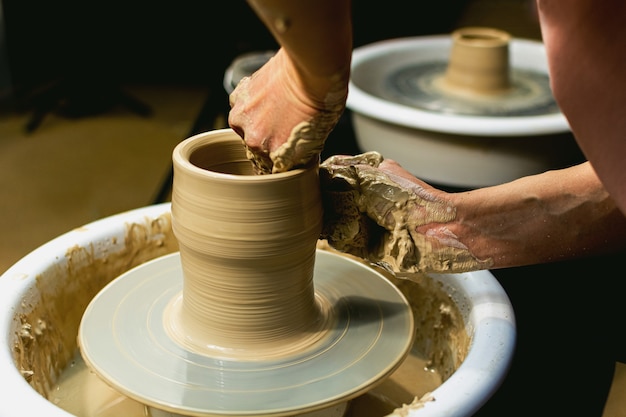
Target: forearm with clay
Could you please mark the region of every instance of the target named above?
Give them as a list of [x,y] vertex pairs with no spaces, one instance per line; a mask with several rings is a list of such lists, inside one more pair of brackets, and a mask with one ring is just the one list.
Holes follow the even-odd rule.
[[434,224],[439,225],[454,221],[456,217],[456,208],[447,201],[424,187],[418,181],[409,179],[394,161],[385,161],[381,155],[375,152],[368,152],[354,157],[336,156],[328,159],[322,163],[320,173],[325,210],[324,229],[321,236],[335,249],[357,256],[395,273],[440,272],[458,272],[490,268],[492,264],[490,259],[482,260],[473,255],[461,241],[439,228],[440,234],[433,236],[419,231],[420,227]]
[[355,255],[397,273],[440,272],[461,272],[528,265],[604,253],[625,247],[626,238],[626,220],[601,184],[589,163],[524,178],[506,184],[459,193],[445,193],[417,180],[395,163],[385,160],[378,154],[371,152],[353,157],[335,156],[322,163],[320,172],[325,206],[325,223],[323,236],[335,249]]
[[[339,119],[345,107],[352,49],[352,32],[349,0],[335,1],[248,0],[251,6],[281,45],[281,49],[268,68],[279,69],[284,76],[278,80],[272,78],[274,74],[262,74],[263,68],[258,72],[269,82],[264,92],[257,86],[253,94],[248,91],[247,84],[251,80],[244,80],[231,97],[231,106],[238,102],[241,107],[236,110],[246,117],[232,118],[232,126],[240,131],[245,130],[244,138],[248,147],[248,157],[255,162],[261,173],[282,172],[307,163],[321,155],[325,141]],[[255,94],[274,103],[275,115],[253,113],[255,104],[246,102],[254,99]],[[275,130],[268,130],[271,123],[275,126]]]
[[[626,219],[601,183],[589,161],[571,168],[556,170],[522,178],[506,184],[450,195],[457,214],[455,221],[443,226],[452,233],[459,236],[477,258],[490,258],[492,262],[491,268],[502,268],[550,262],[607,253],[626,248]],[[433,225],[429,225],[427,232],[433,234]]]

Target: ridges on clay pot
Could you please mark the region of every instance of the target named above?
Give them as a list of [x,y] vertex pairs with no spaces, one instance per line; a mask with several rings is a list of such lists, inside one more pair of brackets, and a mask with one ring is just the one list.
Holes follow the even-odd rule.
[[243,141],[229,129],[194,136],[179,144],[173,152],[174,178],[172,201],[172,228],[179,242],[181,262],[185,279],[181,298],[172,305],[171,335],[192,350],[210,351],[214,354],[244,358],[252,352],[257,359],[264,355],[278,355],[307,345],[320,336],[319,331],[329,317],[315,296],[313,274],[317,240],[321,231],[322,211],[317,164],[279,174],[255,175],[252,164],[246,157]]

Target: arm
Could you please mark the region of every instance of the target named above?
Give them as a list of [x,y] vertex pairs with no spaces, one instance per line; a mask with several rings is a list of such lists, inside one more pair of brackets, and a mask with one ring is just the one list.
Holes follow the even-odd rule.
[[[590,162],[574,167],[519,179],[508,184],[448,196],[456,211],[455,221],[440,226],[456,235],[476,259],[491,259],[491,268],[509,267],[561,260],[622,250],[626,247],[626,170],[623,166],[626,155],[626,118],[624,114],[626,96],[626,3],[620,0],[610,0],[601,4],[593,0],[574,0],[566,2],[551,0],[536,0],[549,65],[553,92],[581,148]],[[417,229],[443,239],[443,235],[429,224]]]
[[626,248],[626,220],[599,180],[589,163],[522,178],[506,184],[458,193],[445,193],[415,178],[393,161],[358,157],[333,157],[323,163],[321,172],[325,204],[325,227],[323,235],[333,247],[383,265],[395,272],[460,272],[482,269],[493,269],[535,264],[606,253]]
[[323,105],[328,87],[336,80],[347,80],[349,76],[352,47],[352,34],[350,2],[346,0],[297,1],[289,0],[248,0],[251,6],[289,56],[307,91]]
[[456,219],[448,226],[478,259],[492,259],[492,269],[557,261],[615,251],[626,247],[626,220],[598,178],[590,164],[587,162],[574,167],[522,178],[507,184],[449,195],[457,211]]
[[607,0],[600,3],[593,0],[573,0],[565,2],[552,0],[537,0],[538,8],[544,42],[546,47],[553,91],[556,99],[568,120],[582,150],[597,172],[604,185],[622,210],[626,214],[626,170],[623,165],[626,154],[626,118],[624,114],[626,104],[626,2],[619,0]]
[[350,0],[293,1],[289,0],[250,0],[251,6],[273,34],[281,46],[275,57],[250,77],[241,81],[230,97],[231,109],[229,116],[229,125],[245,140],[249,158],[253,160],[261,172],[281,172],[306,163],[319,157],[326,139],[344,110],[349,79],[352,43]]

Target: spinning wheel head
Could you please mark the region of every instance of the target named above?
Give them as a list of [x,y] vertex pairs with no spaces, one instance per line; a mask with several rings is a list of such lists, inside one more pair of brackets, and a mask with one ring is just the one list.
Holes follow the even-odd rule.
[[132,398],[157,409],[192,416],[282,416],[303,414],[343,403],[367,391],[395,370],[410,351],[414,333],[414,320],[407,300],[397,288],[383,276],[366,266],[339,255],[317,250],[314,281],[317,297],[329,310],[323,334],[307,346],[298,345],[291,353],[269,358],[256,357],[252,350],[243,361],[240,355],[219,357],[189,350],[168,335],[167,305],[181,292],[183,280],[178,253],[165,256],[136,267],[114,280],[95,297],[86,310],[80,326],[78,339],[83,357],[92,370],[113,387]]

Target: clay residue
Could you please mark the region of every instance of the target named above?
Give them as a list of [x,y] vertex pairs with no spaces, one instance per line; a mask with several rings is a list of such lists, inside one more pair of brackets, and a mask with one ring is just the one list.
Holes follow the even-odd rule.
[[[339,86],[339,90],[332,90],[328,92],[324,105],[324,109],[319,110],[312,119],[298,123],[292,130],[287,140],[278,147],[270,152],[260,151],[246,146],[246,156],[254,164],[256,172],[260,174],[281,173],[300,167],[308,165],[312,162],[318,163],[326,140],[331,131],[337,123],[342,114],[345,107],[346,93],[344,84],[341,80],[343,75],[338,74],[333,77],[333,81]],[[238,90],[239,95],[248,94]],[[239,86],[239,90],[244,90]]]
[[396,409],[390,414],[386,417],[408,417],[410,412],[417,409],[423,408],[426,403],[433,401],[435,401],[435,399],[431,393],[428,393],[421,397],[417,397],[409,404],[404,404],[400,407]]
[[456,303],[440,282],[424,274],[413,274],[410,280],[397,278],[391,275],[387,276],[405,295],[410,302],[416,322],[416,338],[413,346],[428,359],[427,367],[437,371],[444,381],[452,375],[466,358],[471,344],[471,338],[466,331],[463,316]]
[[71,360],[76,351],[76,337],[83,312],[93,297],[110,281],[128,270],[153,258],[178,250],[178,244],[171,231],[170,213],[166,213],[156,218],[146,218],[144,223],[127,224],[123,245],[120,245],[116,237],[104,242],[93,242],[87,247],[76,246],[68,248],[64,260],[52,264],[49,269],[36,278],[35,286],[23,301],[21,309],[15,314],[16,328],[13,346],[13,353],[15,364],[25,378],[36,391],[47,397],[51,387],[60,373]]
[[[409,302],[414,316],[416,332],[413,346],[413,350],[419,352],[427,360],[427,367],[437,372],[444,381],[452,375],[466,358],[471,344],[471,336],[466,332],[464,316],[450,293],[445,289],[442,283],[427,274],[417,273],[405,275],[411,279],[399,278],[385,269],[379,267],[352,255],[344,254],[343,255],[367,264],[374,268],[392,282],[405,296]],[[325,240],[320,240],[317,248],[336,252]]]
[[316,159],[320,155],[324,145],[325,137],[319,137],[314,135],[314,130],[309,123],[302,123],[295,127],[287,141],[275,151],[270,153],[270,157],[273,162],[273,172],[283,172],[288,170],[295,166],[305,165],[312,160]]

